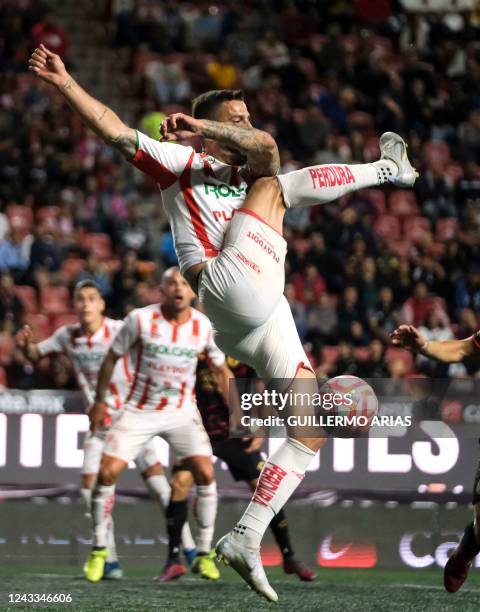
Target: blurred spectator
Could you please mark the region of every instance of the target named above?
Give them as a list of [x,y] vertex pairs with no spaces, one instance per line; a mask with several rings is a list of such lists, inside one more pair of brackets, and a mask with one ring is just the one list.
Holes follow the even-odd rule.
[[294,285],[290,283],[286,283],[284,293],[291,309],[294,320],[301,339],[303,342],[308,329],[306,314],[306,309],[303,303],[297,299]]
[[407,299],[402,308],[401,318],[403,323],[419,326],[426,318],[430,312],[435,312],[444,323],[448,325],[448,317],[444,310],[440,301],[436,298],[429,295],[427,285],[423,282],[419,282],[413,287],[413,296]]
[[319,295],[317,302],[309,307],[307,313],[308,332],[307,337],[308,341],[313,342],[319,342],[323,344],[336,344],[336,333],[338,321],[337,313],[331,297],[325,292]]
[[112,298],[110,306],[113,312],[118,318],[122,318],[127,314],[126,309],[127,305],[134,303],[134,297],[136,284],[142,281],[142,277],[137,268],[138,262],[138,256],[135,250],[128,250],[121,259],[121,264],[114,276],[112,282]]
[[127,216],[117,224],[117,233],[120,247],[123,249],[135,250],[142,258],[149,259],[148,242],[149,244],[149,219],[142,213],[141,204],[141,200],[136,196],[131,196],[127,204]]
[[104,298],[109,298],[111,291],[111,284],[109,272],[105,264],[101,263],[95,254],[91,253],[87,259],[85,268],[81,270],[74,280],[74,285],[82,280],[91,279],[98,285]]
[[341,340],[338,345],[339,350],[339,354],[335,364],[334,371],[330,373],[331,377],[346,374],[357,375],[359,368],[358,363],[354,355],[354,349],[352,344]]
[[168,63],[157,60],[148,63],[145,69],[145,76],[150,83],[156,98],[161,105],[175,104],[187,101],[190,95],[190,83],[181,65],[177,63]]
[[367,313],[369,329],[373,335],[384,343],[389,343],[389,335],[400,323],[398,311],[395,306],[393,293],[391,287],[385,286],[380,288],[377,302],[373,308]]
[[218,89],[232,89],[238,86],[239,81],[239,77],[237,69],[231,60],[231,55],[227,50],[223,49],[219,53],[217,58],[213,61],[208,63],[207,67],[207,71],[212,81],[213,88]]
[[32,34],[33,46],[37,48],[41,44],[45,45],[52,52],[61,56],[64,62],[68,60],[70,44],[67,34],[59,24],[55,15],[53,12],[47,12],[41,20],[32,29]]
[[58,237],[55,226],[47,221],[39,223],[36,227],[35,237],[31,247],[30,256],[30,266],[29,271],[36,284],[40,287],[50,284],[55,284],[62,281],[62,277],[60,271],[64,255],[57,239]]
[[0,271],[11,271],[17,278],[21,278],[22,274],[28,268],[29,262],[26,256],[24,246],[24,234],[20,230],[13,229],[4,239],[0,241]]
[[23,303],[19,297],[15,294],[15,284],[12,276],[7,272],[0,273],[0,332],[5,333],[12,334],[16,333],[21,326],[25,323],[25,308]]
[[[429,311],[419,328],[420,332],[427,341],[443,341],[455,338],[451,329],[447,327],[435,311]],[[434,378],[442,378],[447,375],[449,368],[449,364],[429,359],[420,354],[417,357],[417,366],[420,371]]]
[[310,304],[316,302],[320,294],[325,291],[326,287],[325,282],[323,278],[315,266],[310,264],[305,267],[303,272],[298,272],[294,277],[295,296],[297,300],[304,304]]
[[472,309],[478,312],[480,311],[480,262],[474,262],[469,265],[468,269],[467,276],[463,276],[457,280],[455,287],[455,304],[458,310],[462,310],[468,308]]
[[347,286],[344,291],[341,299],[337,308],[338,323],[339,335],[341,339],[352,341],[357,345],[364,345],[368,342],[368,337],[364,327],[364,319],[359,302],[358,289],[353,286]]
[[378,378],[387,378],[389,373],[387,362],[385,356],[385,346],[379,339],[373,339],[368,346],[369,350],[369,357],[364,361],[359,362],[358,372],[358,376],[362,378],[369,378],[373,379]]

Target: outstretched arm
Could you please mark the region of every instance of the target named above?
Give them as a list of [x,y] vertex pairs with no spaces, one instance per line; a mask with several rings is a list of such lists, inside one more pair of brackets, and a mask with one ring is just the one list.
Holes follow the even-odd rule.
[[169,116],[162,122],[161,129],[163,140],[184,140],[196,136],[215,140],[226,146],[236,150],[247,159],[247,163],[256,177],[263,176],[272,176],[278,173],[280,165],[278,148],[274,139],[271,135],[264,131],[249,127],[238,126],[231,123],[214,121],[206,119],[196,119],[182,113],[177,113]]
[[408,325],[402,325],[391,334],[392,344],[412,351],[419,352],[428,357],[433,358],[446,363],[460,362],[467,357],[480,352],[472,338],[468,338],[460,340],[434,341],[428,341],[414,326]]
[[133,157],[136,152],[136,132],[124,124],[120,118],[108,107],[88,94],[73,78],[67,71],[60,57],[47,49],[44,45],[40,45],[33,53],[29,61],[29,68],[41,79],[57,88],[75,111],[79,114],[87,125],[101,138],[108,144],[116,148],[127,158]]

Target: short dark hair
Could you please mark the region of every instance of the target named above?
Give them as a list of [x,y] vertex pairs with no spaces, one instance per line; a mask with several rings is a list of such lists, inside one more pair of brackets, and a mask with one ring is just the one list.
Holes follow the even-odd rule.
[[239,89],[234,90],[224,89],[222,90],[210,90],[196,97],[192,102],[192,117],[199,119],[208,118],[212,116],[217,107],[225,101],[238,100],[245,101],[244,92]]
[[87,279],[89,278],[82,280],[77,283],[76,284],[74,288],[74,294],[78,291],[85,288],[91,288],[96,289],[101,297],[103,298],[103,295],[100,286],[92,279]]

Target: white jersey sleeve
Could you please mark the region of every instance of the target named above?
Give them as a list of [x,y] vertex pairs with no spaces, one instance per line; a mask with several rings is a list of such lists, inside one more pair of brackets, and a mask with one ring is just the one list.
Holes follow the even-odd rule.
[[67,326],[62,326],[55,331],[51,336],[41,342],[37,343],[37,349],[41,357],[49,354],[56,353],[61,353],[65,351],[65,338],[67,334]]
[[115,336],[110,348],[117,356],[121,356],[127,354],[135,343],[140,338],[141,332],[140,324],[141,324],[137,310],[134,310],[125,318],[124,323]]
[[179,177],[184,171],[194,154],[194,150],[192,147],[166,142],[160,142],[147,136],[137,130],[137,151],[134,157],[130,161],[132,164],[143,172],[153,177],[159,185],[161,189],[166,189],[176,182]]
[[210,328],[208,334],[207,344],[205,348],[206,357],[210,361],[216,366],[221,366],[225,361],[225,355],[216,345],[213,339],[213,331],[210,325]]

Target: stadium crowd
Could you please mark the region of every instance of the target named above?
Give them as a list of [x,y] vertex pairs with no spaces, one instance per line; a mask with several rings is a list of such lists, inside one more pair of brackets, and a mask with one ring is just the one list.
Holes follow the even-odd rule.
[[[244,88],[254,124],[275,136],[281,152],[282,173],[305,165],[372,161],[378,157],[378,136],[385,130],[399,131],[408,141],[410,158],[421,174],[414,190],[370,189],[322,207],[289,211],[285,222],[288,245],[286,294],[302,339],[306,344],[321,377],[346,372],[369,376],[403,377],[416,370],[435,375],[467,375],[464,366],[444,368],[388,346],[388,335],[400,321],[418,325],[430,340],[467,336],[480,328],[480,21],[477,14],[408,13],[399,1],[336,1],[198,2],[111,0],[90,7],[112,47],[128,57],[129,89],[121,94],[135,97],[139,102],[138,125],[151,132],[153,109],[166,113],[188,109],[191,97],[210,88]],[[110,313],[118,317],[157,298],[158,272],[177,261],[155,187],[84,128],[63,101],[26,72],[28,53],[42,40],[75,66],[82,58],[69,57],[70,37],[46,6],[32,0],[0,0],[0,360],[0,382],[11,387],[73,386],[71,374],[61,358],[38,376],[13,347],[13,333],[27,320],[41,339],[63,322],[73,320],[69,295],[75,282],[91,275],[102,287]]]

